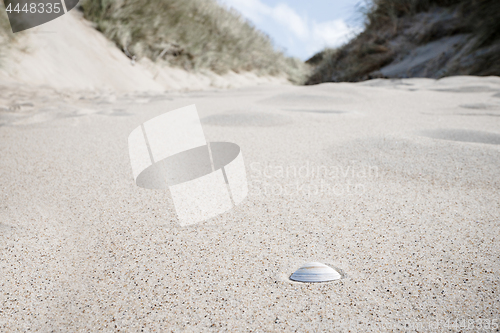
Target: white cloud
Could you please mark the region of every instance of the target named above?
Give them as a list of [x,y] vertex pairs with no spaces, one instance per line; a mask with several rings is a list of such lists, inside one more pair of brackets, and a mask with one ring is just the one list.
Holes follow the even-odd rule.
[[311,30],[311,37],[313,41],[311,44],[314,48],[319,49],[326,47],[336,47],[340,46],[348,41],[358,33],[362,29],[349,27],[343,20],[335,20],[331,21],[319,23],[313,22]]
[[262,22],[267,15],[268,17],[272,10],[268,5],[264,4],[259,0],[220,0],[220,2],[232,7],[238,11],[244,16],[252,21],[257,24]]
[[[317,22],[299,14],[285,3],[279,3],[273,7],[267,5],[259,0],[218,0],[237,10],[245,17],[249,19],[258,26],[268,21],[272,21],[282,27],[288,37],[288,45],[281,45],[290,49],[290,46],[294,46],[303,54],[293,54],[300,57],[309,56],[325,47],[336,47],[340,46],[354,36],[361,29],[349,27],[342,19],[324,22]],[[271,35],[273,35],[272,31],[265,31]],[[280,45],[286,41],[280,40]]]
[[301,17],[292,9],[285,4],[281,3],[272,9],[271,14],[272,18],[279,23],[291,31],[297,37],[303,40],[308,38],[309,32],[309,28],[306,21]]

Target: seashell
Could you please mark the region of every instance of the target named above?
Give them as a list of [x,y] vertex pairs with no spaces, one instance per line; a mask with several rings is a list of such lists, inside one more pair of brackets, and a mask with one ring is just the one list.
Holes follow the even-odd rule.
[[336,280],[342,278],[341,274],[331,267],[318,262],[311,262],[304,265],[293,273],[290,277],[291,280],[301,282],[306,282],[310,283],[315,282],[324,282]]

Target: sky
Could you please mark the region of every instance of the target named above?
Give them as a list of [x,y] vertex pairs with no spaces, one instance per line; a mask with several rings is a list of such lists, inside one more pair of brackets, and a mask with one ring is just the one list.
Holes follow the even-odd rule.
[[364,4],[363,0],[218,0],[222,3],[237,10],[254,25],[260,30],[270,36],[277,49],[284,51],[287,55],[306,60],[325,47],[339,47],[362,30],[363,20],[357,6]]

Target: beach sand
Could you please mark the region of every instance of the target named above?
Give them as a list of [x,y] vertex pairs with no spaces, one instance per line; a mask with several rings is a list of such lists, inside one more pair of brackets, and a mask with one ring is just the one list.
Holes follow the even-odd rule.
[[[461,330],[450,326],[458,320],[471,320],[477,332],[480,320],[500,319],[500,171],[500,78],[454,77],[437,81],[428,79],[379,80],[300,87],[288,85],[194,92],[86,93],[66,95],[50,90],[19,94],[14,86],[1,90],[4,109],[0,110],[0,280],[0,331],[79,332],[166,332],[173,331],[284,332],[374,332],[379,331],[436,332]],[[180,228],[171,199],[167,191],[141,189],[134,184],[126,140],[132,130],[150,118],[192,103],[197,105],[207,140],[233,142],[241,146],[249,183],[249,196],[234,209],[204,223]],[[318,261],[342,269],[346,278],[328,283],[302,284],[287,279],[298,268],[308,261]]]

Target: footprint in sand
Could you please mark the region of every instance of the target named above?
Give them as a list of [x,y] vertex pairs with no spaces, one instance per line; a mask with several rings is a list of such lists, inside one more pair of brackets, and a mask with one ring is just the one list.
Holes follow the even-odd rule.
[[274,96],[258,101],[259,104],[291,106],[292,107],[304,107],[306,108],[312,105],[322,108],[326,108],[331,107],[331,105],[342,103],[351,103],[353,100],[342,96],[328,96],[312,94],[282,94]]
[[21,102],[19,103],[15,103],[10,105],[8,109],[8,111],[12,112],[25,111],[33,110],[34,108],[34,104],[30,102]]
[[240,127],[244,126],[267,127],[282,126],[288,124],[292,122],[291,118],[286,116],[273,114],[255,113],[228,113],[226,114],[218,114],[209,116],[201,119],[202,124],[221,126],[231,126]]
[[283,109],[284,111],[297,112],[311,113],[326,114],[344,114],[349,113],[345,111],[329,110],[316,110],[298,109]]
[[495,92],[499,90],[495,89],[494,89],[487,86],[463,86],[465,87],[450,88],[432,89],[433,91],[444,92],[466,93],[474,93],[491,92]]
[[435,130],[424,131],[420,134],[427,137],[436,139],[453,141],[478,143],[493,144],[497,145],[500,144],[500,134],[493,133],[484,131],[468,130],[460,129],[439,129]]
[[481,103],[478,103],[474,104],[463,104],[459,106],[462,108],[479,110],[500,110],[500,105],[490,104]]

